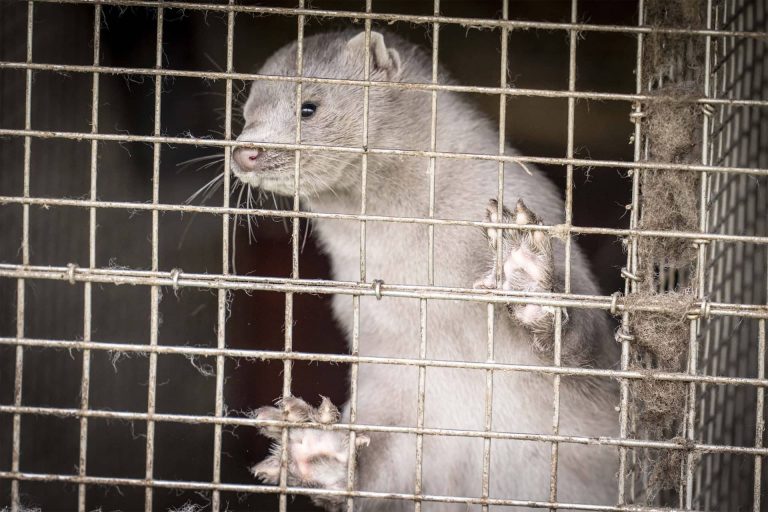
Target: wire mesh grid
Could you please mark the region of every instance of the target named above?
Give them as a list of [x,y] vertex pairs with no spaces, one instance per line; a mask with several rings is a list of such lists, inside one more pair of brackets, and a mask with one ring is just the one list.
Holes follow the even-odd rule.
[[[758,388],[728,389],[704,389],[699,390],[699,411],[697,431],[701,437],[729,444],[762,446],[764,426],[764,391]],[[764,376],[765,322],[734,322],[712,319],[702,330],[701,365],[707,373]],[[707,293],[712,298],[722,297],[734,302],[764,303],[766,299],[766,267],[760,263],[766,261],[765,246],[736,246],[727,248],[715,243],[707,251],[708,272]],[[748,497],[753,496],[756,509],[760,501],[762,473],[762,459],[737,460],[725,455],[704,459],[697,471],[697,506],[709,510],[719,507],[736,510],[748,503]],[[765,178],[753,181],[735,175],[732,180],[713,177],[708,193],[710,202],[709,221],[710,229],[722,232],[766,232],[766,215]],[[737,112],[727,109],[714,118],[710,134],[713,143],[708,158],[715,163],[741,161],[751,161],[758,165],[765,160],[765,113],[760,110]],[[766,94],[759,91],[761,78],[765,76],[765,47],[742,44],[738,41],[724,40],[714,47],[712,79],[713,94],[721,96]],[[765,6],[748,6],[735,2],[722,2],[712,11],[716,26],[749,26],[764,23],[766,13]],[[727,424],[717,417],[716,411],[723,407],[731,408],[733,420]],[[742,138],[756,136],[757,144],[748,148]]]
[[[80,512],[95,505],[85,500],[89,486],[114,485],[144,489],[144,510],[152,510],[156,489],[209,491],[211,511],[223,509],[222,492],[277,494],[279,510],[291,509],[288,495],[344,495],[348,511],[355,507],[355,498],[412,501],[416,511],[425,503],[445,503],[572,510],[667,510],[660,507],[636,505],[630,458],[635,449],[654,448],[685,452],[688,461],[678,506],[692,510],[733,510],[746,504],[761,511],[761,460],[768,452],[762,441],[766,318],[767,266],[765,108],[765,6],[759,2],[729,1],[708,4],[706,29],[652,28],[644,25],[640,1],[638,26],[579,23],[578,0],[572,0],[570,23],[511,20],[506,1],[498,20],[441,16],[440,1],[435,0],[432,15],[374,14],[371,0],[358,12],[311,9],[300,0],[298,8],[172,2],[105,0],[37,0],[27,2],[26,60],[0,62],[0,69],[24,72],[24,128],[1,128],[0,135],[23,141],[23,193],[0,196],[0,204],[21,207],[22,217],[20,262],[0,262],[0,278],[15,281],[15,335],[0,337],[0,344],[14,348],[12,403],[0,403],[0,414],[12,417],[11,464],[0,476],[10,482],[10,509],[15,512],[21,508],[20,485],[25,482],[64,482],[77,486]],[[224,394],[227,360],[241,358],[281,361],[283,397],[292,396],[292,368],[297,361],[344,363],[350,366],[350,421],[323,427],[350,432],[352,454],[355,436],[374,431],[416,435],[416,479],[411,493],[383,493],[355,489],[354,456],[349,457],[346,491],[289,486],[284,450],[279,486],[231,483],[222,478],[222,432],[225,427],[307,426],[228,415]],[[437,159],[489,160],[498,162],[498,197],[503,198],[504,163],[563,165],[566,169],[565,224],[526,227],[565,237],[565,287],[562,293],[483,291],[435,285],[434,274],[435,226],[502,228],[505,224],[435,217],[435,167]],[[633,291],[638,239],[644,237],[683,238],[698,244],[698,272],[687,277],[699,293],[691,311],[691,346],[687,373],[659,372],[651,376],[628,365],[630,339],[623,339],[621,368],[605,369],[562,366],[561,356],[563,317],[566,308],[602,309],[627,319],[628,309],[620,297],[571,293],[571,245],[576,235],[616,236],[628,242],[626,293]],[[577,100],[630,101],[636,108],[660,97],[648,94],[640,72],[644,37],[653,30],[706,39],[708,61],[705,97],[689,100],[715,112],[705,118],[702,164],[664,164],[644,161],[641,125],[636,122],[634,161],[577,158],[574,121]],[[363,87],[363,133],[360,147],[303,144],[299,127],[293,143],[249,144],[233,140],[234,80],[291,81],[298,99],[305,84],[322,83]],[[370,43],[366,44],[365,80],[302,77],[304,27],[308,17],[363,20],[366,42],[370,42],[373,22],[404,21],[429,27],[432,41],[432,81],[424,84],[370,81]],[[369,90],[374,87],[424,90],[431,96],[431,147],[425,151],[367,147]],[[233,64],[235,13],[286,15],[297,20],[296,76],[290,77],[236,73]],[[292,206],[281,210],[230,205],[231,177],[229,170],[232,147],[255,147],[296,152]],[[164,14],[171,8],[223,13],[227,20],[225,69],[217,72],[182,71],[163,68]],[[499,155],[437,151],[437,96],[441,90],[499,96]],[[369,215],[365,201],[368,155],[400,155],[428,159],[429,216],[423,217]],[[697,172],[701,179],[701,231],[649,231],[639,227],[640,172],[646,168]],[[361,154],[363,187],[359,214],[302,211],[299,191],[301,151]],[[501,82],[497,88],[437,83],[441,27],[454,25],[498,28],[501,38]],[[357,423],[356,382],[359,364],[395,365],[418,368],[418,413],[415,427]],[[220,139],[166,136],[161,124],[163,77],[224,80],[224,133]],[[220,148],[224,161],[223,202],[217,207],[161,202],[160,163],[164,148],[173,144]],[[544,305],[557,309],[553,363],[536,366],[497,362],[494,357],[494,305],[511,303]],[[514,96],[564,98],[567,102],[567,148],[565,157],[505,155],[505,103]],[[221,271],[203,273],[161,269],[159,262],[159,216],[166,212],[206,213],[221,217]],[[300,275],[301,220],[332,219],[360,222],[359,282],[306,279]],[[427,285],[382,282],[366,271],[367,224],[373,222],[426,225],[428,232]],[[620,436],[601,438],[560,434],[560,379],[569,375],[618,380],[621,386]],[[602,506],[558,501],[558,454],[561,444],[613,446],[619,450],[618,504]],[[290,277],[281,278],[240,275],[232,272],[230,226],[237,214],[287,219],[292,234]],[[620,32],[637,39],[636,94],[576,91],[578,37],[583,32]],[[519,29],[561,30],[568,38],[568,89],[561,90],[516,88],[507,82],[508,32]],[[474,369],[485,372],[484,429],[428,428],[424,420],[427,368]],[[531,433],[495,431],[492,422],[494,372],[525,372],[553,376],[552,431]],[[46,3],[93,5],[92,65],[35,63],[33,51],[35,8]],[[451,436],[483,439],[482,492],[480,496],[425,495],[422,478],[424,436]],[[700,399],[687,403],[686,442],[632,438],[628,382],[645,379],[686,383]],[[427,357],[427,321],[430,302],[445,300],[487,303],[486,361],[445,360]],[[361,299],[384,297],[419,300],[420,344],[417,357],[359,356]],[[534,501],[521,497],[493,498],[490,493],[491,440],[515,440],[546,444],[550,450],[549,499]],[[574,174],[589,168],[633,170],[630,227],[623,229],[573,225]],[[352,298],[353,327],[349,354],[329,354],[294,350],[294,301],[303,294],[348,295]],[[71,199],[35,196],[30,183],[33,141],[49,139],[87,141],[90,147],[90,186],[87,198]],[[90,132],[32,129],[34,72],[54,71],[91,76]],[[33,207],[81,208],[88,212],[88,264],[33,265],[30,256],[30,212]],[[215,404],[213,415],[157,413],[158,367],[162,355],[214,358]],[[225,331],[231,292],[278,292],[285,295],[283,350],[234,349],[228,345]],[[131,6],[156,11],[154,67],[103,66],[99,47],[104,6]],[[216,347],[168,346],[159,343],[161,289],[206,289],[216,293]],[[155,469],[156,427],[164,423],[204,424],[214,427],[211,481],[158,479]],[[24,404],[25,353],[35,347],[68,349],[81,360],[80,407],[43,407]],[[143,421],[146,425],[144,477],[137,478],[99,476],[88,471],[89,423],[98,419]],[[109,350],[148,356],[146,410],[137,412],[94,407],[90,402],[92,356]],[[94,286],[126,284],[149,288],[149,339],[147,344],[95,339],[91,326]],[[23,418],[36,415],[76,418],[79,423],[78,463],[75,472],[22,471]],[[98,266],[97,215],[108,209],[143,211],[150,213],[151,267],[145,270]],[[82,284],[83,316],[81,335],[72,339],[45,339],[29,336],[28,285],[38,279]],[[152,202],[99,200],[99,145],[107,142],[151,144]],[[153,131],[147,135],[110,133],[99,126],[100,82],[108,75],[139,75],[153,81]],[[652,312],[659,307],[649,304],[638,309]],[[300,101],[296,101],[296,120],[300,120]],[[283,447],[290,430],[282,428]]]

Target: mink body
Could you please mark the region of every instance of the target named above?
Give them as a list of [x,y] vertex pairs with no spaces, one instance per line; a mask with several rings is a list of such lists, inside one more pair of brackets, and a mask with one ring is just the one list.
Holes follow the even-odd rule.
[[[498,235],[475,227],[438,225],[434,227],[434,276],[430,276],[428,262],[429,234],[426,224],[367,221],[366,230],[366,283],[378,279],[391,284],[494,288],[493,261]],[[366,214],[421,218],[429,216],[429,158],[370,153],[367,159]],[[368,147],[431,150],[431,92],[371,86],[369,98]],[[491,430],[498,432],[553,434],[553,376],[528,371],[497,371],[493,372]],[[357,419],[358,424],[416,427],[417,423],[419,367],[384,364],[360,364],[357,379]],[[426,306],[426,359],[484,362],[488,360],[488,305],[460,300],[430,300]],[[485,430],[486,370],[426,367],[424,428]],[[435,218],[496,221],[495,208],[488,201],[498,197],[497,161],[437,158],[435,164]],[[361,212],[362,154],[301,150],[301,207],[315,212],[357,214]],[[481,498],[485,442],[481,437],[424,435],[423,440],[422,494]],[[302,144],[362,147],[364,91],[362,86],[303,83],[301,102],[315,106],[313,114],[300,122]],[[360,297],[359,355],[419,359],[421,314],[419,299]],[[526,440],[494,439],[490,441],[490,498],[549,501],[551,443]],[[608,505],[616,504],[618,456],[617,448],[559,443],[556,501]],[[372,432],[358,436],[356,490],[413,494],[416,480],[416,435]],[[493,362],[529,365],[552,364],[554,310],[549,308],[499,305],[494,308]],[[348,439],[344,432],[294,428],[290,430],[288,480],[294,484],[346,491]],[[559,435],[618,437],[616,383],[595,378],[563,377],[560,389]],[[562,290],[566,249],[561,241],[504,233],[504,288],[549,291]],[[436,151],[440,152],[498,154],[498,126],[458,93],[440,91],[437,95]],[[296,131],[296,85],[290,81],[254,81],[244,111],[246,125],[238,141],[294,143]],[[561,224],[565,207],[559,193],[541,171],[508,164],[504,168],[504,222]],[[571,308],[563,318],[562,365],[609,368],[619,359],[607,315],[600,311]],[[303,77],[364,79],[365,36],[358,31],[341,31],[303,39]],[[390,33],[370,33],[370,79],[379,81],[431,83],[432,58],[420,48]],[[333,280],[360,282],[360,222],[313,218],[313,235],[330,259]],[[295,151],[266,150],[235,153],[233,173],[249,185],[275,194],[293,195]],[[336,422],[335,406],[326,401],[316,410],[299,399],[289,399],[276,408],[265,407],[255,412],[258,418]],[[571,244],[571,291],[578,294],[600,294],[582,250]],[[261,75],[296,75],[296,42],[277,51],[260,70]],[[352,296],[335,295],[333,312],[351,343],[353,328]],[[356,499],[356,510],[412,510],[413,502],[394,499]],[[258,478],[271,483],[279,480],[279,453],[252,468]],[[480,504],[423,502],[423,511],[480,510]],[[315,501],[334,511],[346,503],[345,497],[314,497]],[[349,403],[342,408],[340,422],[349,422]],[[267,429],[263,431],[280,443],[280,432]],[[453,83],[442,69],[438,83]],[[497,507],[501,510],[529,510],[523,507]]]

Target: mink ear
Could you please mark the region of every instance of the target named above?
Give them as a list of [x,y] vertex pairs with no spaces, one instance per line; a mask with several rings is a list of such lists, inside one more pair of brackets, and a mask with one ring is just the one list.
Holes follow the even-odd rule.
[[[387,48],[385,44],[383,35],[379,32],[371,31],[370,36],[371,76],[378,72],[382,73],[389,79],[393,79],[399,75],[401,68],[401,63],[399,54],[395,49]],[[352,55],[365,55],[365,32],[361,32],[347,42],[347,47]]]

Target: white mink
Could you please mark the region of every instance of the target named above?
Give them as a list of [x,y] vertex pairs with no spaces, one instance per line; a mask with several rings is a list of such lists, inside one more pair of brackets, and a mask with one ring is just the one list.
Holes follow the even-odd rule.
[[[496,245],[501,241],[503,259],[502,289],[549,292],[562,290],[565,258],[564,244],[542,232],[512,230],[484,232],[477,227],[438,225],[434,227],[434,284],[438,286],[496,288],[493,264]],[[429,215],[429,158],[371,152],[367,161],[367,214],[423,218]],[[366,233],[366,278],[392,284],[429,285],[428,266],[429,228],[424,224],[368,221]],[[368,147],[430,150],[432,105],[431,91],[371,86],[369,96]],[[303,83],[301,140],[302,144],[362,147],[364,89],[360,85]],[[435,218],[496,221],[497,161],[439,158],[435,162]],[[361,208],[362,154],[302,149],[300,188],[302,207],[315,212],[358,214]],[[553,377],[528,371],[494,371],[492,385],[492,431],[553,434]],[[483,431],[485,426],[486,370],[427,367],[424,427]],[[357,385],[357,423],[370,425],[417,426],[418,366],[360,364]],[[482,497],[484,440],[478,436],[423,436],[423,493],[428,495]],[[429,300],[427,308],[427,359],[487,362],[488,305],[469,301]],[[493,439],[490,444],[490,498],[549,501],[551,444],[526,440]],[[362,356],[418,358],[421,343],[419,299],[361,297],[359,351]],[[557,501],[605,505],[617,503],[617,448],[560,442],[557,472]],[[529,365],[553,364],[554,316],[552,308],[512,304],[494,307],[494,362]],[[416,480],[416,435],[373,432],[358,438],[356,488],[363,491],[413,493]],[[288,480],[295,485],[347,490],[348,435],[343,431],[290,429]],[[559,434],[583,436],[618,436],[616,383],[595,378],[562,377]],[[255,80],[244,108],[245,126],[238,140],[268,143],[295,143],[296,115],[294,82]],[[458,93],[440,91],[437,95],[436,149],[440,152],[498,154],[498,127]],[[563,222],[564,205],[554,186],[537,168],[528,173],[515,164],[504,166],[504,222],[527,224]],[[303,40],[303,76],[363,80],[366,34],[351,30],[310,36]],[[562,364],[610,368],[618,358],[606,312],[570,308],[562,333]],[[431,57],[420,48],[388,32],[370,32],[370,78],[377,81],[431,83]],[[234,152],[232,171],[241,181],[270,193],[293,195],[295,152],[241,148]],[[313,234],[330,259],[334,280],[360,281],[360,226],[355,220],[314,219]],[[327,400],[314,409],[298,398],[291,398],[273,407],[263,407],[254,413],[260,418],[330,423],[348,420],[348,404],[341,413]],[[574,293],[599,294],[585,258],[575,242],[571,247],[571,288]],[[258,73],[290,76],[296,74],[296,42],[274,53]],[[352,297],[336,294],[332,311],[350,340],[353,329]],[[393,499],[358,499],[355,510],[412,510],[413,502]],[[279,479],[279,443],[275,454],[253,467],[254,474],[268,483]],[[480,504],[423,502],[423,511],[480,510]],[[346,501],[343,497],[314,497],[315,502],[335,511]],[[280,432],[264,429],[263,433],[280,442]],[[439,83],[453,83],[441,68]],[[504,510],[529,510],[524,507],[495,507]]]

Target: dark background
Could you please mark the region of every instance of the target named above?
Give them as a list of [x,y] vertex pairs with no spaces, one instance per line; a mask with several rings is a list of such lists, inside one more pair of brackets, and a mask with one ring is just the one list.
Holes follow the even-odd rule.
[[[163,66],[170,69],[219,70],[226,66],[226,14],[165,9]],[[162,98],[162,133],[173,136],[222,137],[225,81],[165,77]],[[40,63],[92,64],[93,6],[39,3],[34,8],[33,61]],[[221,270],[221,219],[216,215],[160,213],[160,269],[215,273]],[[509,35],[509,80],[516,87],[564,90],[568,85],[568,32],[514,29]],[[32,129],[90,132],[91,74],[35,71],[32,92]],[[90,141],[31,139],[31,195],[37,197],[89,198]],[[628,34],[582,33],[577,46],[577,91],[634,93],[636,38]],[[88,265],[88,210],[74,207],[30,208],[30,262],[35,265]],[[83,339],[83,284],[30,279],[26,283],[26,337],[71,340]],[[567,99],[509,97],[506,132],[510,143],[528,155],[566,157]],[[65,350],[25,348],[23,405],[79,408],[82,354]],[[93,284],[93,340],[105,342],[149,343],[150,288]],[[213,462],[213,426],[156,423],[155,478],[210,482]],[[600,159],[632,160],[630,104],[617,101],[576,101],[576,156]],[[77,474],[79,420],[24,414],[21,435],[21,471]],[[155,60],[155,9],[102,7],[101,65],[152,68]],[[101,142],[98,155],[98,199],[149,202],[152,197],[152,144]],[[144,478],[145,423],[89,420],[88,475]],[[500,31],[445,25],[441,28],[440,59],[462,84],[496,86],[499,82]],[[631,181],[619,170],[600,168],[589,171],[577,168],[574,175],[574,223],[581,226],[627,227]],[[113,364],[111,352],[92,351],[90,408],[106,410],[146,412],[148,357],[122,357]],[[101,208],[97,213],[97,266],[151,267],[151,212]],[[226,335],[227,347],[280,350],[283,345],[284,296],[276,292],[233,293]],[[217,299],[215,291],[163,289],[159,344],[215,346]],[[154,78],[104,75],[100,79],[99,132],[152,134]],[[213,415],[216,378],[201,374],[181,355],[161,355],[158,359],[157,412]],[[236,269],[241,275],[290,276],[290,237],[281,220],[259,219],[252,242],[243,223],[236,230]],[[282,363],[227,358],[224,402],[231,417],[269,403],[282,392]],[[235,15],[234,67],[236,72],[254,72],[273,51],[296,37],[296,17]],[[295,295],[294,350],[345,353],[347,344],[331,316],[328,296]],[[188,159],[221,152],[215,149],[162,145],[159,202],[180,204],[222,169],[179,166]],[[222,482],[254,484],[246,468],[262,459],[269,444],[251,428],[226,428],[223,437]],[[345,400],[346,366],[295,363],[293,392],[312,401],[321,393],[340,405]],[[618,271],[625,258],[615,237],[581,236],[578,241],[587,252],[606,295],[624,286]],[[0,5],[0,60],[22,62],[26,59],[27,2],[1,0]],[[0,128],[24,128],[24,70],[0,70]],[[23,504],[47,510],[76,510],[77,485],[21,482]],[[22,196],[23,137],[0,137],[0,195]],[[636,1],[579,1],[578,20],[599,24],[636,25]],[[144,488],[88,486],[87,509],[134,510],[143,508]],[[0,262],[21,263],[21,206],[0,204]],[[570,22],[570,1],[510,1],[509,18]],[[500,18],[500,1],[441,1],[443,15],[485,18]],[[0,279],[0,337],[15,337],[16,279]],[[15,347],[0,344],[0,404],[13,404]],[[309,237],[300,255],[301,278],[328,278],[328,263]],[[208,504],[210,494],[154,489],[154,508],[161,511],[187,503]],[[222,493],[228,510],[274,510],[278,505],[276,496]],[[375,12],[432,14],[432,2],[374,0]],[[0,413],[0,470],[11,470],[11,416]],[[397,23],[386,27],[428,46],[431,26]],[[361,1],[312,1],[312,8],[364,10]],[[498,97],[474,95],[478,108],[497,119]],[[309,18],[306,34],[352,22]],[[565,191],[565,168],[549,165],[542,170]],[[0,479],[0,509],[10,504],[10,481]],[[305,497],[290,500],[289,510],[312,510]],[[221,190],[203,204],[222,205]],[[215,366],[215,359],[202,359],[197,364]],[[257,2],[291,7],[291,2]],[[239,114],[232,132],[239,133]]]

